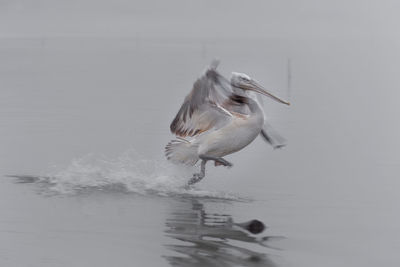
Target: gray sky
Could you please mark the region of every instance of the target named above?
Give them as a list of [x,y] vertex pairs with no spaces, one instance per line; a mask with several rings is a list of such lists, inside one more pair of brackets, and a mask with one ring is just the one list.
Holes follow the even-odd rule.
[[343,1],[318,1],[314,0],[300,1],[186,1],[182,0],[164,1],[135,1],[120,0],[112,1],[76,0],[66,1],[40,0],[36,1],[22,0],[0,0],[0,36],[112,36],[155,37],[159,38],[168,37],[180,37],[185,38],[202,37],[213,38],[218,37],[287,38],[291,37],[304,38],[335,38],[339,37],[358,38],[365,38],[384,37],[392,39],[398,34],[396,26],[399,22],[398,13],[400,3],[396,1],[363,1],[359,0]]

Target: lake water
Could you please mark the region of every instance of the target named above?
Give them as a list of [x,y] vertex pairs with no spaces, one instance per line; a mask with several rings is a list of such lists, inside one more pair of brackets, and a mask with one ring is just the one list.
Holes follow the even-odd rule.
[[[398,266],[400,262],[399,157],[399,79],[400,55],[396,41],[361,38],[244,38],[224,37],[218,38],[84,37],[14,38],[0,38],[0,247],[0,266],[7,266],[326,266]],[[169,124],[195,80],[214,57],[221,59],[220,71],[227,77],[232,70],[247,73],[276,94],[290,100],[292,105],[288,107],[266,100],[266,112],[272,125],[288,140],[288,147],[275,151],[258,137],[248,148],[226,158],[235,165],[230,169],[209,165],[206,178],[190,190],[183,187],[196,169],[179,167],[168,163],[163,156],[164,145],[173,138],[169,131]],[[262,233],[252,234],[237,224],[259,219],[267,228]],[[292,72],[291,87],[287,85],[289,59]]]

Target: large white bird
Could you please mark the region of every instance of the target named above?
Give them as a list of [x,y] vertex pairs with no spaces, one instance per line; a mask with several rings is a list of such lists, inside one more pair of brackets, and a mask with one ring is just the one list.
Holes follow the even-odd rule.
[[255,93],[265,95],[281,103],[289,105],[289,103],[268,92],[257,82],[245,74],[233,72],[230,82],[217,72],[216,68],[219,62],[214,60],[204,74],[195,82],[192,90],[185,100],[170,126],[171,132],[175,134],[178,138],[168,143],[165,149],[165,153],[168,159],[175,163],[182,163],[188,165],[195,165],[197,161],[201,159],[201,173],[195,173],[188,183],[193,184],[205,177],[205,167],[208,160],[214,161],[216,166],[221,165],[229,167],[233,165],[222,157],[241,150],[249,144],[260,134],[264,137],[266,141],[275,147],[281,146],[284,139],[279,136],[265,120],[262,103]]

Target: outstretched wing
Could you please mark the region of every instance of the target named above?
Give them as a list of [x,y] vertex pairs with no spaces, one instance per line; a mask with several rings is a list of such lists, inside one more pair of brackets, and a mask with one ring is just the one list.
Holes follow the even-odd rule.
[[286,139],[279,134],[268,122],[265,122],[265,123],[262,130],[261,130],[260,134],[266,142],[270,144],[274,149],[285,147],[287,144],[287,143]]
[[220,128],[231,120],[232,114],[226,109],[227,103],[235,102],[233,92],[230,83],[221,75],[216,70],[216,63],[213,61],[213,65],[194,83],[193,88],[189,95],[187,95],[182,105],[175,118],[170,125],[171,132],[182,137],[195,136],[212,128]]

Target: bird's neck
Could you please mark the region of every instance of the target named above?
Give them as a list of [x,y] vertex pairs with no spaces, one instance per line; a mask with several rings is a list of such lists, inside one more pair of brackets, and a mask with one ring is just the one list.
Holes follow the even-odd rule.
[[264,114],[261,106],[258,100],[257,99],[257,94],[251,91],[245,91],[236,87],[232,86],[232,88],[234,92],[234,94],[241,97],[245,99],[246,104],[248,107],[251,114],[259,114],[263,116],[264,116]]
[[262,114],[262,111],[258,102],[254,100],[250,97],[247,97],[248,104],[247,102],[247,104],[251,113],[254,114]]

